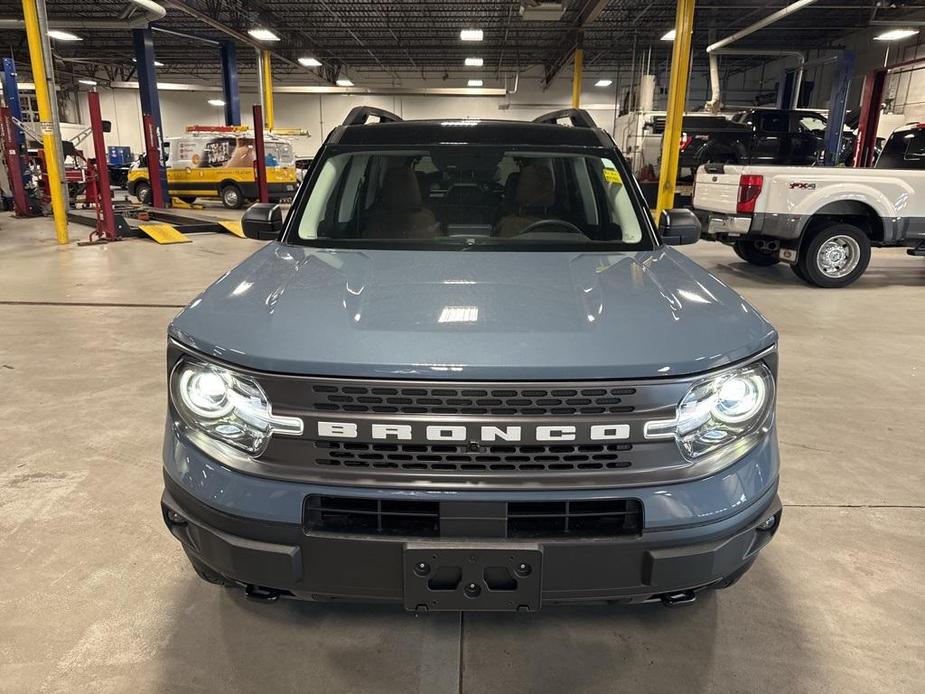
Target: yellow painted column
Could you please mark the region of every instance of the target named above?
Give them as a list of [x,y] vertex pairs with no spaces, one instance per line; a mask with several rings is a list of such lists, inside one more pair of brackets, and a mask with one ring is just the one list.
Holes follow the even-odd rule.
[[271,54],[269,50],[263,50],[262,61],[262,77],[264,117],[265,129],[272,130],[274,126],[274,114],[272,77]]
[[55,96],[49,94],[44,58],[44,47],[40,30],[36,0],[23,0],[24,17],[37,103],[38,107],[50,196],[57,240],[59,244],[67,244],[69,240],[66,202],[62,190],[62,173],[59,169],[59,162],[56,154],[60,133],[55,131],[52,114],[51,99]]
[[673,207],[680,152],[683,113],[685,108],[690,63],[691,47],[695,0],[677,0],[675,32],[670,77],[666,126],[663,137],[659,184],[656,211],[656,222],[659,219],[662,211]]
[[583,49],[579,47],[575,49],[574,60],[573,80],[572,91],[572,108],[580,108],[580,98],[582,85],[583,63]]

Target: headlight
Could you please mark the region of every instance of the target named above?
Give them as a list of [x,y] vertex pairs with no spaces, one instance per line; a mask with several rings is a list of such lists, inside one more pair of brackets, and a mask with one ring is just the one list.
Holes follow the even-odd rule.
[[261,452],[272,433],[300,436],[304,425],[300,418],[276,416],[272,414],[270,404],[260,385],[254,380],[219,366],[185,359],[175,367],[171,375],[170,390],[173,402],[186,424],[212,437],[252,454]]
[[646,438],[675,437],[685,458],[693,461],[733,443],[743,443],[747,446],[746,439],[764,423],[774,402],[774,383],[772,374],[763,362],[727,371],[694,384],[679,404],[676,419],[649,422],[646,426]]

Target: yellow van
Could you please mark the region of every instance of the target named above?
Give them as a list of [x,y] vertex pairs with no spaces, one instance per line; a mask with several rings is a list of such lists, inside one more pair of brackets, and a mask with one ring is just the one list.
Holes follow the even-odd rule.
[[[254,165],[254,131],[242,126],[189,126],[185,135],[166,139],[165,144],[167,178],[169,195],[190,203],[199,198],[219,198],[227,208],[239,208],[248,200],[255,200],[258,196]],[[297,187],[295,160],[291,143],[287,140],[269,133],[264,136],[267,178],[270,200],[275,201],[293,197]],[[145,157],[141,156],[133,165],[128,175],[127,184],[128,192],[144,204],[151,204],[152,192]]]

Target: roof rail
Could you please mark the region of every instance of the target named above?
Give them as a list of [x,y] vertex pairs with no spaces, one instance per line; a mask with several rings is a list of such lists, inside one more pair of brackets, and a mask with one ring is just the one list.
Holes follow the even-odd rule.
[[588,112],[582,109],[571,108],[567,108],[542,115],[534,119],[533,123],[557,124],[558,120],[568,119],[573,127],[596,128],[597,126],[593,119]]
[[386,110],[369,106],[356,106],[348,114],[342,124],[344,126],[365,124],[370,117],[378,117],[380,122],[399,122],[403,120],[400,116]]

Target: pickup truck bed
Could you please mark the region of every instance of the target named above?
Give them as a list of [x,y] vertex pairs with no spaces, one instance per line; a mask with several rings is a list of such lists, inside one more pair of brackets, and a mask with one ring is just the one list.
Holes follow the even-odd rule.
[[[705,239],[731,244],[741,257],[754,265],[769,265],[781,261],[791,264],[796,274],[809,283],[823,287],[841,287],[855,281],[866,269],[871,247],[907,246],[912,255],[925,255],[925,169],[868,169],[708,164],[700,169],[695,181],[693,206],[703,225]],[[912,135],[925,138],[923,129],[916,129]],[[910,130],[899,129],[900,136]]]

